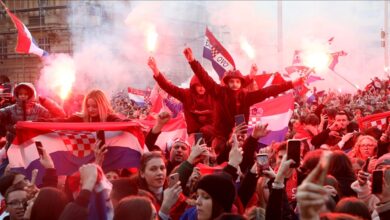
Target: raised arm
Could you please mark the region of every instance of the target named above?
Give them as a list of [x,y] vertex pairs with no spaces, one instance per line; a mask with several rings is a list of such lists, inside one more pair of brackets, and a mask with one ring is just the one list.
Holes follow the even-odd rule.
[[194,58],[191,48],[186,48],[183,52],[192,69],[194,73],[198,78],[202,85],[204,86],[208,93],[209,93],[213,96],[218,96],[220,89],[221,91],[221,86],[214,81],[204,69],[200,63]]
[[276,85],[269,86],[265,88],[252,92],[249,92],[247,97],[247,101],[249,105],[252,105],[259,102],[263,101],[263,100],[272,96],[275,96],[290,89],[303,85],[305,78],[302,77],[294,81],[284,83]]
[[149,57],[148,61],[148,65],[153,72],[153,76],[156,81],[162,89],[172,96],[181,101],[183,101],[184,97],[183,95],[185,91],[185,89],[180,88],[168,81],[159,70],[156,63],[155,59],[153,57]]

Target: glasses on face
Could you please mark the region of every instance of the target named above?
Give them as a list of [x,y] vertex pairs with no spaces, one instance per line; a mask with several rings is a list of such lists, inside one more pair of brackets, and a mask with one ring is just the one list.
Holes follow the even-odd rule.
[[362,148],[366,148],[371,149],[376,147],[376,145],[372,144],[360,144],[359,147]]
[[27,201],[25,200],[20,200],[22,201],[16,200],[12,201],[11,201],[7,203],[5,203],[9,206],[14,207],[26,207],[27,205]]

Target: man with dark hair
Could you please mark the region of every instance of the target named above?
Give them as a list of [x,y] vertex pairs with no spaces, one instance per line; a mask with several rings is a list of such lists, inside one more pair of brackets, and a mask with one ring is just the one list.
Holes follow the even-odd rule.
[[9,216],[5,217],[4,220],[20,220],[24,219],[24,217],[27,205],[28,194],[24,189],[24,187],[23,187],[18,184],[10,187],[5,194],[6,208],[6,210],[9,214]]
[[347,129],[350,122],[349,114],[345,111],[338,111],[335,116],[335,121],[332,123],[327,125],[329,126],[317,135],[312,138],[311,143],[316,149],[320,148],[322,144],[325,144],[330,137],[336,138],[339,142],[338,145],[342,150],[347,152],[351,150],[353,146],[352,135],[353,137],[352,133],[348,133]]

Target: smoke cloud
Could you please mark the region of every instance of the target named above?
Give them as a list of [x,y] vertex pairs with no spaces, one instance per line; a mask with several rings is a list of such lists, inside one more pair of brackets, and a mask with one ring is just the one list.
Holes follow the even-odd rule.
[[[73,61],[76,77],[73,89],[77,92],[84,93],[93,88],[100,88],[109,94],[129,86],[141,89],[152,86],[154,82],[152,74],[147,65],[147,57],[155,56],[160,69],[173,83],[186,87],[193,74],[181,53],[185,46],[192,47],[196,57],[209,72],[213,72],[208,60],[202,60],[202,49],[204,41],[204,31],[207,25],[232,55],[238,68],[244,73],[249,73],[251,64],[256,63],[261,71],[273,72],[282,71],[278,66],[277,41],[277,1],[250,1],[246,2],[220,1],[201,2],[187,1],[154,1],[70,1],[71,7],[67,23],[71,26],[74,54],[65,58]],[[375,76],[383,77],[383,50],[380,46],[379,32],[383,24],[383,2],[371,1],[344,2],[334,1],[299,2],[283,1],[283,61],[284,67],[291,65],[294,50],[310,48],[314,44],[322,45],[328,53],[343,50],[349,54],[340,58],[335,70],[347,79],[361,88]],[[341,88],[345,91],[355,91],[355,89],[329,69],[316,72],[326,80],[313,84],[320,89],[337,89]],[[38,85],[49,85],[51,78],[46,76],[52,74],[58,68],[50,68],[57,62],[67,66],[63,61],[64,56],[55,56],[44,66]],[[156,51],[149,51],[146,44],[146,32],[152,25],[158,33]],[[241,48],[239,40],[244,38],[255,49],[255,57],[251,59]],[[327,41],[330,37],[334,37],[333,43],[328,46]]]

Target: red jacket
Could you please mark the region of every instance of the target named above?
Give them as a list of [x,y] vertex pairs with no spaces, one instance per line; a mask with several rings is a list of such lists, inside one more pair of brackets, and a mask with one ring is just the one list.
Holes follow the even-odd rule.
[[[200,82],[195,78],[191,79],[190,88],[180,88],[170,82],[160,73],[158,77],[155,77],[155,79],[161,88],[169,94],[180,101],[183,105],[183,110],[187,126],[187,131],[189,134],[193,133],[200,132],[200,128],[206,125],[211,125],[213,121],[214,103],[215,103],[211,96],[207,94],[207,91],[205,95],[200,95],[196,93],[195,89],[195,85]],[[199,111],[203,111],[205,113],[199,113]]]
[[250,106],[262,101],[268,97],[275,96],[283,92],[293,88],[292,83],[288,82],[282,84],[270,86],[253,92],[249,92],[242,88],[236,91],[232,90],[228,87],[219,85],[211,78],[198,61],[195,60],[189,63],[193,71],[205,88],[208,93],[213,97],[216,102],[216,111],[214,115],[214,127],[218,136],[223,136],[227,139],[235,124],[234,116],[240,114],[244,114],[247,122],[248,122]]

